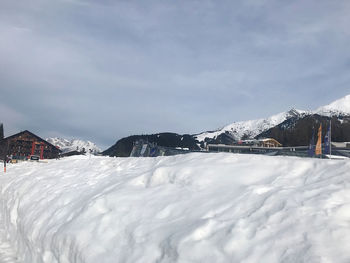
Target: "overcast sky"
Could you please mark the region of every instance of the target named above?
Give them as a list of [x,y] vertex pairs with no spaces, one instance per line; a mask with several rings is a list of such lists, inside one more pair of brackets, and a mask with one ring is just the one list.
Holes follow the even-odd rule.
[[240,1],[218,0],[149,0],[145,1],[79,0],[0,0],[0,122],[4,122],[5,136],[27,129],[44,138],[52,136],[90,140],[105,149],[124,136],[168,131],[191,134],[214,129],[236,121],[266,117],[293,108],[309,110],[329,103],[350,93],[350,0],[298,0],[294,1],[274,0],[244,0]]

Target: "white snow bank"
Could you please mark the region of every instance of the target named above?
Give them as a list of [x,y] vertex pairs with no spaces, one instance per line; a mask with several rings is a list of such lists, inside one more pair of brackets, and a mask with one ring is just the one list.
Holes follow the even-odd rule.
[[143,262],[350,262],[350,252],[348,246],[350,239],[350,162],[341,160],[320,160],[250,155],[214,154],[199,153],[170,157],[146,158],[117,158],[77,156],[45,163],[23,163],[9,166],[7,175],[0,175],[0,212],[3,216],[0,227],[0,239],[6,240],[17,254],[18,262]]

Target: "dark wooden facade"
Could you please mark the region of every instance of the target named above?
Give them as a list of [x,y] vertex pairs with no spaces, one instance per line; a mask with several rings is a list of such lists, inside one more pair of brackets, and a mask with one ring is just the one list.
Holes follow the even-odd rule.
[[42,159],[50,159],[57,158],[61,152],[57,147],[51,144],[45,140],[34,134],[26,130],[25,131],[15,134],[4,139],[4,140],[7,145],[7,155],[12,155],[12,158],[17,159],[24,159],[28,158],[33,155],[39,156],[41,160]]

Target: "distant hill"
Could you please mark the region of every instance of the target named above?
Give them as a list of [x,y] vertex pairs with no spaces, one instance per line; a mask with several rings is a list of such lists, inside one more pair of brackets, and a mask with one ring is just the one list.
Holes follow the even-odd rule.
[[150,142],[155,143],[160,146],[169,147],[176,147],[187,148],[191,150],[201,150],[197,143],[194,137],[188,134],[184,135],[180,135],[175,133],[157,133],[159,134],[145,135],[135,135],[120,139],[112,146],[106,150],[101,153],[104,155],[122,157],[126,157],[130,156],[134,142],[140,139]]

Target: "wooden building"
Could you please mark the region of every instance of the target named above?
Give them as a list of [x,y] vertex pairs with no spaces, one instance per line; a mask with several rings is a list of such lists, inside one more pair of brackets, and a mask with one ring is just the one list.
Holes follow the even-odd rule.
[[276,140],[272,138],[264,138],[266,139],[262,139],[258,140],[258,146],[263,147],[282,147],[282,144],[280,143]]
[[3,139],[7,145],[7,156],[12,155],[12,159],[26,159],[31,157],[29,156],[37,156],[41,159],[50,159],[57,158],[62,151],[56,147],[45,140],[27,130],[21,132],[8,137]]

